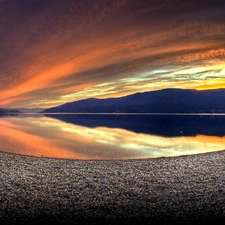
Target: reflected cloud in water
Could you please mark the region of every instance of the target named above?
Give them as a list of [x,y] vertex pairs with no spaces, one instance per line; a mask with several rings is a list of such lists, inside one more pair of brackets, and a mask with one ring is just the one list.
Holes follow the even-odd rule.
[[225,117],[193,116],[172,116],[110,115],[55,115],[36,117],[27,115],[20,117],[4,117],[0,118],[0,124],[1,128],[0,133],[0,150],[13,153],[43,157],[76,159],[89,160],[94,159],[98,160],[119,159],[133,159],[176,156],[209,152],[225,149],[225,131],[224,127],[225,121]]

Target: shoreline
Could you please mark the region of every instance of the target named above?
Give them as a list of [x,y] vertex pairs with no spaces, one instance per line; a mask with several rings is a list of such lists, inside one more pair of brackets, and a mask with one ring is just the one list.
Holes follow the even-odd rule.
[[8,153],[0,152],[1,183],[0,188],[0,224],[79,224],[197,224],[204,223],[221,224],[225,223],[225,150],[216,152],[174,157],[165,157],[135,160],[80,160],[41,158],[30,156],[25,156]]

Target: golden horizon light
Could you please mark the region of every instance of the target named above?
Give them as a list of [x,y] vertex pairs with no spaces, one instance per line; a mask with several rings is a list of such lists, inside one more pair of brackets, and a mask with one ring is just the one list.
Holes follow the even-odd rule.
[[161,1],[117,0],[85,1],[71,0],[65,1],[27,0],[21,1],[11,0],[9,5],[7,1],[0,1],[0,35],[1,39],[0,48],[0,108],[35,107],[48,108],[68,102],[94,97],[99,98],[118,97],[140,92],[152,91],[167,88],[175,88],[203,90],[225,88],[225,31],[225,1],[218,0],[212,1],[208,0],[192,1],[170,0]]

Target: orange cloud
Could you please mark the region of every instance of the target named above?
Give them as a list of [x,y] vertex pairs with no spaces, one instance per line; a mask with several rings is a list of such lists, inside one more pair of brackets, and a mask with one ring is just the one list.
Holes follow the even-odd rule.
[[[70,101],[88,97],[91,92],[98,97],[116,96],[137,92],[136,86],[144,87],[142,91],[146,90],[142,82],[153,84],[157,77],[150,72],[171,66],[174,70],[181,70],[190,67],[198,68],[207,65],[212,62],[219,65],[224,62],[224,30],[225,26],[223,6],[220,1],[215,0],[213,4],[209,1],[188,2],[172,1],[163,2],[151,1],[141,2],[137,0],[130,2],[126,0],[116,0],[112,2],[108,0],[88,2],[84,1],[77,5],[75,0],[65,4],[53,1],[48,3],[43,0],[39,1],[40,7],[38,12],[30,0],[26,0],[20,7],[15,3],[13,8],[5,3],[1,4],[2,10],[0,18],[3,22],[0,28],[0,36],[4,37],[1,42],[0,70],[0,105],[11,106],[36,105],[50,107],[66,101]],[[204,73],[199,77],[195,74],[181,74],[184,76],[174,75],[170,71],[166,74],[157,74],[158,82],[154,88],[152,84],[148,86],[149,90],[157,89],[160,81],[163,87],[177,86],[181,84],[180,79],[185,83],[184,87],[195,88],[192,84],[207,79],[207,83],[203,88],[219,87],[221,86],[212,84],[208,74]],[[119,90],[122,84],[121,79],[136,78],[136,84],[128,80],[126,86],[129,90]],[[113,90],[100,89],[98,85],[113,82]],[[139,78],[144,73],[151,73],[144,78]],[[222,74],[216,74],[217,78],[222,78]],[[65,94],[72,97],[64,98]],[[204,3],[204,7],[199,7]]]

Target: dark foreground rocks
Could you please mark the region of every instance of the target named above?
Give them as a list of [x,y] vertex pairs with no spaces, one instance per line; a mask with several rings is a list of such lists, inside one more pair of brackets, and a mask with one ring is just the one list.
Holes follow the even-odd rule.
[[4,153],[0,153],[0,167],[1,171],[0,182],[0,225],[19,225],[64,224],[68,225],[77,224],[164,224],[225,224],[225,151],[220,152],[170,158],[163,158],[144,160],[114,161],[76,161],[28,157]]

